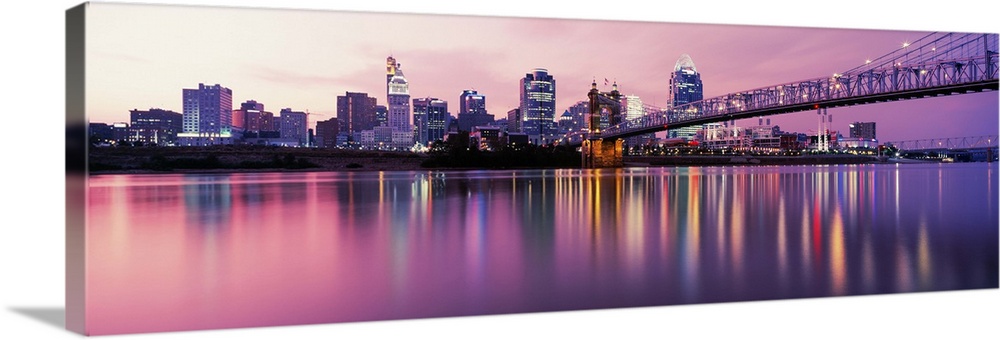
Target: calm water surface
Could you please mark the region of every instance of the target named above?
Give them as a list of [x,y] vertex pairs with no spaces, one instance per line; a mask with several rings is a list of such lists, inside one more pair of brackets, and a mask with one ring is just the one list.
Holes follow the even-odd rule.
[[90,177],[87,244],[88,268],[87,314],[91,334],[100,334],[598,308],[998,287],[998,193],[996,164],[962,164],[675,168],[437,172],[108,175]]

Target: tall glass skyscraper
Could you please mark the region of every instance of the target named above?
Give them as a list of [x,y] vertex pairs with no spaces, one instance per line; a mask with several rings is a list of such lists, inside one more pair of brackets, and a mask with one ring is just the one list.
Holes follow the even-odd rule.
[[528,135],[532,142],[538,144],[545,143],[548,139],[553,138],[557,131],[554,125],[556,94],[556,86],[555,79],[543,68],[537,68],[528,73],[521,79],[520,96],[520,106],[522,118],[522,132]]
[[417,142],[426,145],[430,142],[438,140],[443,140],[445,134],[446,122],[448,115],[447,101],[436,98],[426,97],[428,98],[417,98],[413,99],[413,114],[415,129],[414,135]]
[[[698,72],[693,61],[690,56],[686,54],[682,54],[675,64],[675,67],[670,79],[670,92],[669,94],[671,107],[675,107],[694,102],[699,101],[703,99],[703,85]],[[672,129],[668,130],[668,137],[675,138],[693,138],[701,127],[699,126],[694,126],[677,129]]]
[[202,136],[222,136],[227,137],[231,135],[232,127],[232,114],[233,110],[231,90],[218,84],[214,85],[199,84],[198,89],[183,89],[183,134],[196,134]]

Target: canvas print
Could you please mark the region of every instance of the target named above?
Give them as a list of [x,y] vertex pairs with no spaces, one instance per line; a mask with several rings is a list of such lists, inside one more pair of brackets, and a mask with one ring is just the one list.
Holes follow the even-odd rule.
[[67,11],[67,328],[92,335],[613,308],[993,288],[998,288],[998,34],[987,32],[924,32],[263,9],[86,3]]

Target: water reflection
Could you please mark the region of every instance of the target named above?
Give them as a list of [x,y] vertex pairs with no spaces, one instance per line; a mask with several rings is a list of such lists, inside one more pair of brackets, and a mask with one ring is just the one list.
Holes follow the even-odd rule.
[[997,223],[996,171],[987,163],[907,166],[879,165],[846,166],[482,171],[456,172],[303,173],[199,175],[122,175],[90,177],[88,256],[90,266],[88,311],[96,334],[592,308],[997,287]]

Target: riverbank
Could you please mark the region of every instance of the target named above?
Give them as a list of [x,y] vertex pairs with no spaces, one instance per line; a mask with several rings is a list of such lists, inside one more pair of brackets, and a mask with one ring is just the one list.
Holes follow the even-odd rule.
[[[91,148],[88,156],[91,174],[209,173],[336,171],[403,171],[556,168],[569,168],[566,166],[497,166],[496,161],[447,164],[439,164],[441,155],[436,158],[423,154],[404,152],[303,148],[286,148],[255,146],[219,146],[215,147],[169,148],[146,147],[126,148]],[[880,163],[875,157],[850,155],[757,156],[735,156],[700,155],[696,156],[625,156],[625,166],[721,166],[852,164]],[[496,157],[507,159],[514,156],[497,154]],[[467,166],[480,163],[493,166]]]
[[155,147],[119,148],[91,148],[88,155],[90,174],[108,174],[175,173],[220,173],[243,172],[307,171],[402,171],[423,169],[420,164],[428,158],[424,155],[405,152],[372,151],[310,148],[288,148],[253,146],[218,146],[220,147],[160,148]]

